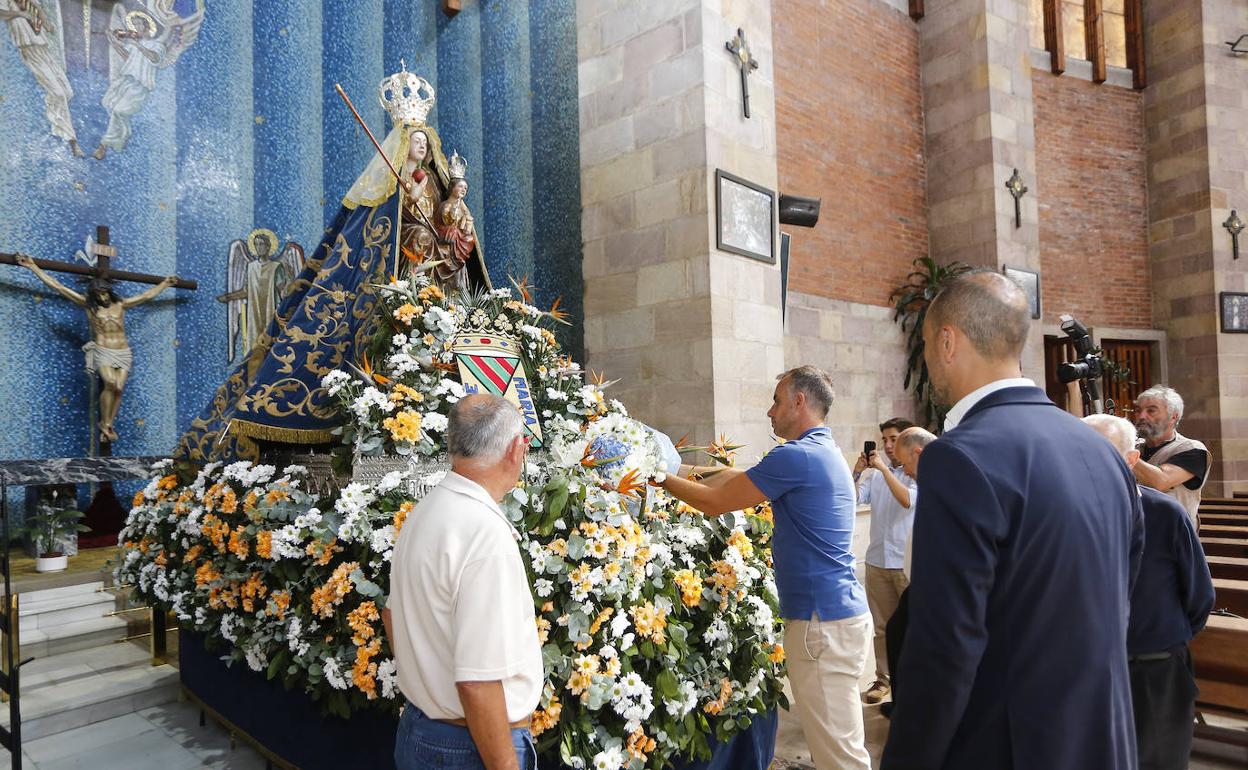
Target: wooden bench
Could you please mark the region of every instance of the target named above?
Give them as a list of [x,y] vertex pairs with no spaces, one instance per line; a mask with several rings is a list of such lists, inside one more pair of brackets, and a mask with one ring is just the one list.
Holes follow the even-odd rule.
[[1205,629],[1192,640],[1190,647],[1198,685],[1201,691],[1197,703],[1248,711],[1248,655],[1244,654],[1248,647],[1248,620],[1211,615],[1208,619]]
[[1248,581],[1222,578],[1214,578],[1213,582],[1215,590],[1215,596],[1214,607],[1220,609],[1226,609],[1238,615],[1248,616]]
[[1200,512],[1200,522],[1202,526],[1209,525],[1232,526],[1248,526],[1248,515],[1230,515],[1218,513],[1212,513]]
[[1207,525],[1202,523],[1200,529],[1200,537],[1206,537],[1227,538],[1231,539],[1248,540],[1248,526],[1220,525],[1213,524]]
[[1248,581],[1248,558],[1216,556],[1206,556],[1207,561],[1212,577],[1233,580]]
[[1248,558],[1248,541],[1241,539],[1214,537],[1202,535],[1200,539],[1207,557],[1212,556],[1226,556],[1242,558]]

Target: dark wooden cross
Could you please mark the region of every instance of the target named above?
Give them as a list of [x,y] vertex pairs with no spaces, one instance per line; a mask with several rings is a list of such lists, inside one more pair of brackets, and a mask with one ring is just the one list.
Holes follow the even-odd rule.
[[[94,265],[82,265],[72,262],[64,262],[42,259],[33,259],[34,263],[44,270],[88,276],[94,278],[150,284],[158,284],[166,277],[121,270],[111,269],[111,258],[116,256],[116,248],[110,245],[108,226],[97,226],[96,237],[91,250],[95,259]],[[0,252],[0,264],[17,265],[17,252]],[[193,290],[197,289],[197,281],[180,279],[172,285],[176,288]]]
[[1024,185],[1018,169],[1014,168],[1012,176],[1004,184],[1014,199],[1015,215],[1015,224],[1016,228],[1021,227],[1021,198],[1028,192],[1028,188]]
[[740,71],[740,75],[743,97],[743,107],[744,117],[748,119],[750,115],[748,84],[748,77],[751,72],[759,67],[758,63],[753,57],[749,50],[743,30],[739,27],[736,37],[725,44],[726,50],[736,58]]
[[1236,210],[1232,210],[1228,219],[1221,224],[1230,234],[1232,239],[1233,253],[1233,259],[1238,259],[1239,255],[1239,244],[1238,239],[1241,232],[1248,226],[1245,222],[1238,214]]

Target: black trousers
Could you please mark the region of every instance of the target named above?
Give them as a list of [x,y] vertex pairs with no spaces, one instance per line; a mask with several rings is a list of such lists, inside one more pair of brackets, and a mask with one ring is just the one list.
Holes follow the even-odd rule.
[[890,680],[893,697],[895,703],[898,684],[897,672],[899,660],[908,623],[908,587],[900,595],[896,610],[886,624],[886,653],[890,675]]
[[1186,645],[1181,645],[1167,658],[1159,660],[1129,660],[1129,672],[1132,694],[1140,770],[1184,770],[1188,765],[1193,736],[1194,702],[1198,692],[1195,682],[1190,655]]

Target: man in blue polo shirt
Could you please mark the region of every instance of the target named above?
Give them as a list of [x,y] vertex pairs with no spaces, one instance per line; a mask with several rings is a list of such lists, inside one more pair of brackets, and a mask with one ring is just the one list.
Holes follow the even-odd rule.
[[769,414],[774,434],[787,441],[771,450],[756,466],[746,471],[728,470],[704,484],[671,474],[661,483],[670,493],[710,516],[772,501],[775,520],[773,547],[776,580],[782,615],[786,619],[785,648],[797,712],[816,768],[871,768],[864,744],[863,716],[857,686],[865,668],[873,630],[864,590],[855,576],[851,544],[855,514],[855,492],[849,468],[824,422],[834,397],[829,375],[814,366],[801,366],[780,375]]

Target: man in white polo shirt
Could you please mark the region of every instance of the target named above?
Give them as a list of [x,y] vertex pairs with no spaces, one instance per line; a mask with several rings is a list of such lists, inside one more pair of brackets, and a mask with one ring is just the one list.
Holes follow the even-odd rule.
[[467,396],[451,410],[446,437],[453,470],[408,514],[392,556],[391,590],[383,618],[396,662],[399,686],[407,700],[396,738],[395,759],[398,770],[434,767],[530,770],[536,767],[536,753],[528,727],[530,716],[539,703],[544,677],[532,597],[517,544],[519,535],[497,504],[517,483],[527,450],[518,408],[501,398],[485,394]]

